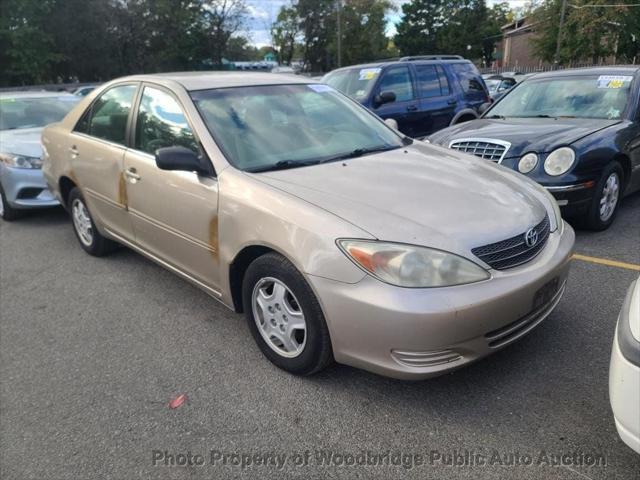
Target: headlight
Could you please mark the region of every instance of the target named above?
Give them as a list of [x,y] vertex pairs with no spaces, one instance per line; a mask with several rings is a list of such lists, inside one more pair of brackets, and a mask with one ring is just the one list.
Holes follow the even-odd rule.
[[523,156],[520,160],[518,164],[518,169],[520,173],[526,174],[530,172],[537,166],[538,162],[538,157],[536,153],[530,152]]
[[361,240],[338,240],[339,246],[354,262],[368,273],[386,283],[402,287],[441,287],[472,283],[488,279],[490,275],[487,271],[471,261],[454,254],[424,247],[393,243]]
[[0,153],[0,161],[6,164],[11,167],[17,168],[32,169],[40,169],[42,166],[42,162],[41,158],[37,157],[33,157],[13,154],[9,153]]
[[570,147],[562,147],[553,151],[546,159],[544,163],[544,169],[547,174],[553,176],[561,175],[567,172],[573,164],[575,159],[575,153]]

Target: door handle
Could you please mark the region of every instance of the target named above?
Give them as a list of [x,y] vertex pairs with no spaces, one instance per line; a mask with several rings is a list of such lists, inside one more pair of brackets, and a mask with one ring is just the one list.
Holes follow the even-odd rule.
[[409,111],[416,111],[418,109],[417,106],[413,105],[408,105],[410,106],[407,106],[406,110]]
[[69,148],[70,155],[71,153],[72,158],[75,158],[79,156],[79,153],[76,146],[74,145]]
[[135,172],[137,172],[135,168],[130,168],[125,171],[125,175],[132,180],[132,183],[134,183],[141,180],[141,177]]
[[457,100],[455,99],[449,99],[447,102],[447,104],[451,105],[455,105],[457,102]]

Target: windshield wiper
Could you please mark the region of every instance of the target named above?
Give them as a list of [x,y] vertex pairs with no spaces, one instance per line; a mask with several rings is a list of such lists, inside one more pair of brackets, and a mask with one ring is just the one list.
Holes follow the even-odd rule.
[[374,153],[392,150],[401,147],[397,146],[381,145],[383,146],[368,148],[358,148],[350,152],[332,157],[323,160],[319,163],[323,163],[348,159],[355,158]]
[[494,114],[496,115],[491,115],[483,118],[492,119],[502,119],[502,120],[506,119],[506,117],[502,115],[500,115]]
[[282,170],[299,167],[313,165],[320,163],[320,161],[316,160],[303,161],[289,160],[282,160],[273,164],[245,170],[251,173],[265,172],[268,171]]

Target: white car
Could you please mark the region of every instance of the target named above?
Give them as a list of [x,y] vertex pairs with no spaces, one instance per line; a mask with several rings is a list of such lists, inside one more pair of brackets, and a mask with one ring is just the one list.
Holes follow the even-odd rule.
[[609,394],[617,430],[622,440],[635,451],[640,453],[640,277],[630,288],[619,316],[613,346],[610,365],[609,382]]

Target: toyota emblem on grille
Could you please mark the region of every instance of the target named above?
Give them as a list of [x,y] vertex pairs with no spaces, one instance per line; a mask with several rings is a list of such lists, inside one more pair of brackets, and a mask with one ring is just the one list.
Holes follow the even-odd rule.
[[535,228],[531,228],[526,232],[525,237],[525,243],[529,248],[533,247],[537,244],[539,236],[537,231]]

